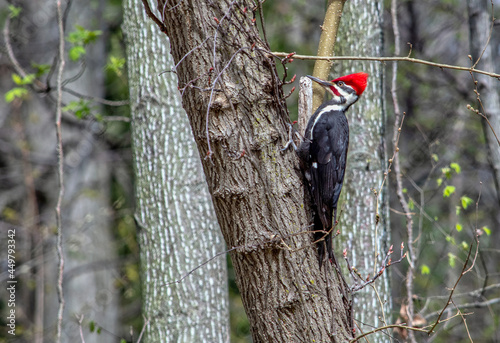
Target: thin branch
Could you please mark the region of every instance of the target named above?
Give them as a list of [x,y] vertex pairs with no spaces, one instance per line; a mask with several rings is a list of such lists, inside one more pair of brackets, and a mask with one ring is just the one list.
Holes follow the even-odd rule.
[[[362,61],[381,62],[407,62],[427,65],[440,68],[471,72],[486,75],[500,80],[500,74],[485,71],[472,68],[474,67],[465,67],[432,62],[425,60],[407,57],[384,57],[350,56],[325,57],[321,56],[300,55],[294,55],[294,59],[307,60],[322,60],[331,61],[354,60]],[[273,52],[273,55],[280,57],[284,57],[290,53],[283,52]]]
[[56,127],[58,159],[59,187],[59,191],[57,203],[55,210],[56,214],[57,232],[57,253],[59,261],[58,270],[57,292],[59,303],[57,322],[56,343],[61,342],[62,324],[65,303],[63,289],[64,259],[62,241],[63,241],[62,232],[61,206],[64,193],[64,170],[63,165],[64,161],[62,137],[61,117],[62,117],[62,82],[65,62],[64,55],[64,46],[65,48],[63,21],[61,5],[61,0],[57,0],[57,17],[59,32],[59,66],[57,78],[57,96],[56,119],[55,123]]
[[111,106],[126,106],[130,104],[130,100],[116,100],[118,101],[109,100],[98,97],[86,95],[82,94],[71,89],[66,87],[62,87],[62,91],[70,94],[82,99],[90,100],[104,105]]
[[469,339],[471,343],[473,343],[473,341],[471,337],[469,329],[464,315],[460,309],[458,307],[453,300],[451,300],[453,304],[457,310],[458,313],[462,319],[463,322]]
[[79,331],[81,342],[81,343],[85,343],[85,341],[83,331],[82,324],[84,317],[83,313],[82,315],[78,316],[77,314],[76,317],[78,321],[79,327]]
[[[7,16],[4,27],[3,32],[4,40],[7,52],[8,57],[13,66],[15,71],[24,79],[28,74],[22,67],[16,58],[13,51],[10,41],[10,29],[9,31],[10,23],[10,18],[11,17]],[[35,79],[34,83],[43,90],[45,90],[48,88],[43,83]]]
[[440,322],[440,320],[450,303],[452,303],[452,298],[457,286],[461,279],[467,272],[468,271],[467,266],[472,252],[473,244],[475,242],[471,242],[467,257],[463,266],[462,271],[461,273],[450,292],[448,299],[446,304],[440,312],[436,321],[428,331],[429,336],[433,332],[435,328]]
[[149,5],[148,0],[142,0],[146,13],[157,25],[160,29],[161,32],[166,33],[167,30],[165,25],[155,16],[151,10]]
[[181,278],[171,282],[168,283],[164,286],[169,286],[175,284],[177,284],[181,282],[193,273],[200,268],[204,266],[216,258],[222,255],[224,255],[230,252],[238,249],[240,247],[234,247],[230,249],[222,252],[220,252],[215,255],[188,272],[183,276]]
[[[455,306],[461,309],[474,308],[480,308],[489,307],[492,305],[500,303],[500,298],[495,298],[484,301],[460,304],[456,304],[454,303]],[[441,313],[441,309],[440,311],[436,311],[428,314],[423,318],[427,319],[431,318]],[[456,295],[455,294],[454,298],[464,294],[464,293]],[[442,296],[447,298],[450,296]],[[449,309],[446,311],[450,311],[453,309]]]
[[[404,245],[402,242],[401,247],[401,254],[399,260],[394,261],[389,257],[393,254],[392,245],[389,249],[379,270],[374,274],[372,278],[369,277],[365,279],[362,277],[355,267],[351,266],[347,257],[347,249],[344,249],[343,255],[348,267],[348,270],[353,278],[355,283],[351,288],[351,293],[356,292],[373,283],[384,273],[384,271],[392,265],[400,263],[406,257],[406,253],[404,253]],[[358,280],[362,282],[358,284]]]
[[[393,103],[395,119],[394,120],[393,143],[395,153],[393,158],[396,183],[396,193],[406,218],[406,229],[408,237],[408,257],[409,265],[406,278],[406,290],[408,317],[408,325],[413,326],[414,309],[413,302],[413,281],[416,256],[413,244],[413,218],[407,201],[403,192],[403,186],[399,154],[398,144],[401,131],[399,124],[400,118],[402,113],[399,106],[397,92],[397,71],[398,73],[397,63],[393,63],[392,70],[391,94]],[[397,0],[391,0],[391,7],[392,25],[394,33],[395,54],[400,54],[400,38],[398,25],[397,8]],[[408,331],[409,339],[412,343],[416,343],[415,337],[412,331]],[[404,120],[404,115],[400,122]]]
[[143,317],[144,319],[144,323],[140,333],[138,339],[136,343],[140,343],[147,327],[149,325],[150,319],[150,318]]
[[403,325],[393,324],[391,325],[390,325],[379,327],[371,331],[365,333],[357,337],[350,341],[348,342],[350,343],[354,343],[367,336],[383,330],[395,328],[399,328],[408,330],[413,331],[423,332],[427,332],[425,329],[407,326]]

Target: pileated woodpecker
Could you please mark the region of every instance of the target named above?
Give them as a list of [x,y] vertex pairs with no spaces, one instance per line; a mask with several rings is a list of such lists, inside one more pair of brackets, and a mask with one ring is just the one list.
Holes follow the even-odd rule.
[[310,185],[310,189],[315,207],[314,230],[319,232],[315,233],[316,242],[324,237],[324,241],[318,242],[319,263],[321,268],[325,255],[325,248],[332,263],[336,263],[332,248],[331,233],[334,223],[336,223],[337,205],[343,184],[349,140],[349,131],[348,122],[345,113],[349,107],[357,101],[365,89],[367,84],[368,73],[356,73],[337,78],[331,81],[324,81],[312,76],[307,76],[322,86],[332,95],[332,99],[322,104],[311,117],[307,125],[304,139],[297,151],[299,156],[303,161],[306,167],[305,173]]

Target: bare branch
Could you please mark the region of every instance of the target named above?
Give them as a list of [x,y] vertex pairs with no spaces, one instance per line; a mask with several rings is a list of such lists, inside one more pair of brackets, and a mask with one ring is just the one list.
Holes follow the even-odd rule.
[[64,35],[63,20],[61,4],[61,0],[57,0],[57,17],[59,32],[59,66],[57,78],[57,96],[56,119],[55,126],[56,124],[57,145],[58,157],[59,191],[57,203],[55,210],[56,214],[57,232],[57,253],[59,261],[58,272],[57,290],[59,303],[57,322],[56,342],[59,343],[61,339],[63,315],[65,303],[63,289],[64,259],[62,241],[63,241],[62,234],[61,206],[64,193],[64,170],[63,166],[64,161],[62,137],[61,116],[62,118],[62,81],[64,68],[65,64],[64,53],[65,44]]
[[448,299],[446,304],[440,312],[436,321],[428,331],[429,336],[433,332],[435,328],[440,322],[440,320],[447,308],[452,302],[452,298],[457,286],[461,279],[470,269],[466,269],[472,252],[473,244],[475,242],[471,242],[469,249],[468,254],[459,277],[458,278],[450,292]]
[[379,327],[371,331],[364,333],[350,341],[348,342],[350,343],[354,343],[367,336],[383,330],[391,329],[396,328],[406,329],[406,330],[422,332],[426,332],[426,330],[421,328],[412,327],[403,325],[393,324],[394,325],[390,325]]
[[[486,75],[500,80],[500,74],[495,73],[472,68],[473,67],[465,67],[432,62],[425,60],[407,57],[374,57],[352,56],[347,56],[325,57],[321,56],[301,55],[294,55],[294,59],[307,60],[322,60],[331,61],[354,60],[362,61],[381,62],[407,62],[421,64],[440,68],[471,72]],[[289,54],[285,52],[274,52],[272,53],[278,57],[283,57]]]
[[161,32],[166,33],[166,28],[164,24],[155,16],[151,10],[149,5],[148,0],[142,0],[146,13],[157,25],[160,29]]

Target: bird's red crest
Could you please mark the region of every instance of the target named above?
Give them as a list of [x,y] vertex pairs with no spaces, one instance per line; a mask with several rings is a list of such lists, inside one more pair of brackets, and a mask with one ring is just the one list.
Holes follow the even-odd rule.
[[359,72],[361,73],[357,73],[344,76],[340,77],[336,79],[332,80],[332,82],[337,82],[342,81],[353,88],[356,92],[358,96],[362,94],[364,91],[367,85],[368,74],[363,72]]

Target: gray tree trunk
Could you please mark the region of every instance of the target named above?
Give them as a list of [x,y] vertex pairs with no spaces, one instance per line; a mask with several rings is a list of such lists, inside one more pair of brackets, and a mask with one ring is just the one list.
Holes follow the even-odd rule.
[[225,254],[202,266],[180,283],[171,284],[225,249],[203,173],[201,164],[187,116],[182,107],[175,74],[167,71],[174,67],[167,36],[159,31],[153,22],[148,19],[140,0],[125,0],[124,30],[126,34],[131,105],[137,204],[136,219],[140,228],[141,261],[143,284],[143,312],[148,321],[147,342],[229,342],[229,323],[227,278]]
[[[497,140],[500,135],[500,106],[499,81],[486,75],[475,74],[475,78],[478,82],[477,89],[479,92],[484,111],[477,102],[474,106],[487,117],[492,127],[490,128],[485,119],[482,119],[488,150],[489,161],[491,165],[497,192],[497,200],[500,205],[500,147]],[[490,12],[491,8],[491,1],[483,0],[469,0],[468,3],[470,36],[469,37],[471,54],[474,64],[481,55],[481,59],[476,68],[494,72],[498,67],[498,58],[496,61],[493,56],[494,52],[490,43],[487,45],[490,33],[492,16]]]
[[[25,342],[54,342],[58,303],[56,288],[57,280],[57,261],[54,230],[55,222],[54,210],[58,195],[55,120],[55,105],[50,96],[33,93],[28,98],[8,104],[0,101],[1,158],[7,179],[0,192],[0,214],[7,210],[18,212],[19,221],[2,218],[1,226],[16,228],[16,275],[20,281],[17,295],[18,331],[22,326]],[[109,332],[118,333],[119,293],[115,286],[117,272],[116,255],[111,229],[112,209],[110,205],[111,173],[109,151],[101,136],[103,128],[94,121],[79,120],[66,113],[63,117],[64,174],[66,191],[62,207],[63,244],[65,263],[64,288],[66,305],[64,314],[62,342],[81,341],[76,316],[84,315],[83,330],[86,342],[113,342],[117,339],[111,335],[90,333],[87,328],[90,319]],[[51,64],[57,52],[58,34],[55,1],[26,1],[15,4],[23,7],[20,17],[11,21],[10,36],[17,59],[27,72],[33,72],[31,62]],[[84,94],[103,97],[104,93],[102,70],[106,59],[104,55],[105,40],[101,40],[87,50],[87,70],[77,81],[68,85],[71,89]],[[68,32],[74,30],[74,23],[94,30],[104,28],[94,26],[102,11],[74,1],[67,27]],[[12,70],[5,68],[2,72],[1,96],[15,85],[11,81]],[[74,77],[80,68],[80,64],[68,62],[64,78]],[[2,63],[10,64],[2,50]],[[65,103],[75,98],[64,96]]]
[[[331,268],[319,270],[316,249],[312,242],[312,235],[307,232],[311,221],[310,200],[302,182],[302,173],[297,170],[298,161],[294,151],[280,151],[288,137],[286,124],[289,120],[273,57],[267,54],[270,47],[260,39],[255,22],[255,2],[247,0],[238,2],[185,0],[174,4],[167,1],[157,1],[160,16],[169,37],[181,89],[183,105],[187,112],[201,157],[207,181],[222,232],[229,247],[237,247],[231,254],[237,282],[250,323],[254,342],[338,341],[343,342],[353,337],[349,309],[349,294]],[[158,49],[153,52],[164,54],[164,50]]]
[[[390,245],[389,211],[386,182],[380,194],[380,189],[387,163],[385,137],[384,70],[382,64],[356,61],[348,61],[334,66],[335,77],[356,72],[364,71],[370,75],[367,88],[359,101],[347,113],[350,129],[350,142],[346,178],[339,207],[342,211],[339,221],[342,237],[336,250],[341,251],[347,247],[349,261],[365,277],[374,275],[379,269]],[[383,1],[353,0],[346,2],[336,43],[337,50],[336,55],[361,56],[382,56],[383,49],[382,30]],[[365,332],[377,327],[392,323],[390,315],[392,308],[388,269],[376,282],[374,288],[368,286],[354,295],[354,318],[357,325]],[[382,332],[369,337],[370,342],[386,342],[388,338]],[[395,244],[395,259],[399,254],[399,244]],[[377,198],[379,219],[376,218]],[[373,190],[379,192],[375,196]]]

